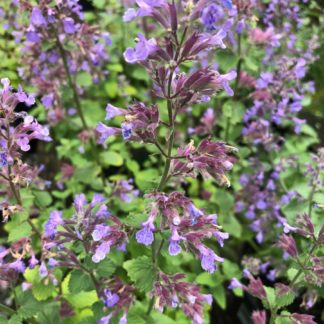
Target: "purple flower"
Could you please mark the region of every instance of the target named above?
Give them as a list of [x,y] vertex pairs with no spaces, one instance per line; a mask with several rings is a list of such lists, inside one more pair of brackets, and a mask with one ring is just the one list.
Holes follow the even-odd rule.
[[220,20],[224,18],[224,12],[223,8],[219,5],[212,3],[203,10],[202,13],[201,19],[207,30],[210,31],[215,30],[215,23]]
[[[211,46],[216,46],[221,48],[224,49],[226,48],[226,46],[223,41],[224,38],[226,37],[227,33],[225,30],[221,29],[217,32],[217,34],[210,36],[212,37],[208,36],[208,39],[209,37],[208,44]],[[204,39],[205,38],[201,39],[204,40]]]
[[54,95],[52,94],[48,94],[50,95],[43,96],[41,100],[41,101],[45,108],[49,108],[52,107],[54,98]]
[[133,8],[128,8],[126,12],[124,13],[123,17],[123,21],[125,22],[129,22],[136,18],[138,15],[138,11]]
[[116,293],[111,292],[109,289],[105,289],[104,292],[104,302],[106,307],[112,307],[116,304],[117,304],[120,298],[119,297]]
[[263,210],[267,208],[267,206],[266,202],[262,199],[261,199],[257,202],[256,206],[259,210]]
[[105,219],[109,217],[111,214],[111,212],[109,211],[107,206],[105,205],[101,205],[97,211],[96,213],[96,217]]
[[249,219],[251,220],[255,218],[256,215],[254,211],[254,207],[249,207],[248,211],[245,213],[245,216]]
[[59,264],[59,262],[53,258],[49,258],[48,260],[48,264],[49,268],[53,268]]
[[298,229],[295,227],[291,226],[286,222],[283,223],[284,229],[283,228],[284,232],[285,233],[287,233],[285,234],[292,232],[296,232]]
[[153,232],[154,228],[155,228],[153,224],[147,224],[143,223],[143,228],[136,233],[136,238],[137,242],[143,244],[147,246],[152,244],[154,240],[154,236]]
[[74,25],[74,20],[72,18],[68,17],[66,17],[65,19],[64,17],[63,23],[64,31],[68,34],[73,34],[76,30],[75,23]]
[[98,224],[95,226],[95,230],[92,233],[92,237],[94,241],[99,241],[109,233],[110,227],[104,224]]
[[240,34],[244,31],[245,27],[245,21],[246,20],[242,19],[237,23],[237,27],[236,30],[238,34]]
[[122,123],[122,135],[124,140],[129,140],[131,138],[132,134],[133,125],[128,123],[124,123],[123,125]]
[[306,61],[302,58],[300,59],[299,59],[295,67],[295,74],[296,78],[301,79],[306,76]]
[[11,263],[10,263],[9,267],[14,270],[20,273],[24,273],[25,271],[25,267],[26,269],[24,262],[21,260],[19,259],[15,261]]
[[34,43],[38,43],[40,41],[40,37],[38,33],[37,33],[33,27],[34,26],[30,26],[26,32],[26,39],[30,42]]
[[224,89],[228,94],[229,96],[233,96],[234,95],[234,91],[230,88],[229,84],[229,80],[230,81],[235,79],[237,75],[236,71],[232,71],[226,74],[222,75],[221,76],[221,82]]
[[232,9],[233,4],[232,6],[232,0],[222,0],[223,5],[228,9]]
[[272,270],[271,269],[267,275],[268,280],[274,282],[276,278],[277,270],[275,269]]
[[273,80],[273,74],[269,72],[261,72],[260,78],[256,80],[256,88],[259,89],[265,89]]
[[105,316],[98,320],[97,324],[109,324],[110,322],[110,320],[113,315],[113,313],[110,313],[112,314],[107,314],[109,315]]
[[200,255],[201,263],[202,268],[210,273],[214,273],[216,271],[216,267],[215,262],[222,262],[225,260],[224,259],[218,256],[210,249],[203,246],[200,246],[199,249],[201,253]]
[[7,166],[8,162],[7,158],[7,154],[3,152],[0,152],[0,166],[1,168]]
[[104,259],[109,252],[110,251],[110,247],[111,243],[109,242],[103,242],[97,247],[95,253],[92,257],[92,261],[96,263],[98,263]]
[[113,127],[109,127],[100,122],[97,126],[96,129],[96,130],[100,135],[100,137],[98,141],[99,144],[103,144],[106,140],[109,137],[114,135],[121,134],[121,130],[117,128]]
[[110,104],[107,104],[106,109],[106,120],[109,120],[116,116],[123,115],[126,113],[126,110],[118,108]]
[[62,212],[60,211],[56,211],[56,210],[52,212],[51,213],[48,221],[45,225],[45,229],[44,236],[47,238],[54,238],[55,234],[57,230],[57,225],[62,225],[63,223],[62,216]]
[[106,201],[107,199],[103,196],[101,194],[95,193],[93,196],[91,203],[91,206],[96,206],[94,205],[100,204]]
[[232,279],[228,287],[230,289],[242,288],[243,287],[242,285],[237,278],[232,278]]
[[123,22],[128,22],[132,20],[137,17],[142,17],[151,15],[153,10],[152,9],[156,7],[161,7],[165,5],[166,4],[166,0],[136,0],[136,3],[139,7],[139,9],[137,10],[133,8],[129,8],[125,13],[123,17]]
[[191,219],[191,224],[193,225],[197,223],[197,219],[202,216],[203,216],[203,212],[196,207],[193,203],[190,203],[187,208],[188,208],[189,215]]
[[32,288],[32,284],[27,282],[23,282],[22,285],[22,291],[26,291],[31,288]]
[[38,7],[34,7],[31,14],[31,23],[36,26],[40,26],[47,25],[47,23],[41,11]]
[[221,247],[225,246],[224,245],[224,240],[228,239],[229,237],[229,233],[222,232],[220,231],[216,231],[214,235],[216,238]]
[[74,201],[73,205],[77,213],[79,213],[83,212],[83,207],[87,204],[87,200],[84,194],[77,194],[74,199]]
[[184,238],[180,236],[179,235],[176,229],[174,228],[172,231],[172,235],[169,241],[170,241],[169,245],[169,249],[168,250],[170,255],[173,256],[178,255],[180,252],[181,254],[182,249],[179,243],[181,239],[182,241]]
[[144,61],[152,54],[157,50],[157,45],[155,39],[146,40],[146,39],[143,34],[138,34],[138,42],[134,50],[132,47],[125,50],[124,55],[125,61],[131,64],[133,64],[139,61]]
[[48,271],[44,261],[42,261],[40,266],[39,269],[39,274],[41,277],[42,278],[46,277],[48,275]]
[[298,134],[301,132],[301,128],[303,124],[305,124],[306,121],[298,118],[297,117],[293,117],[293,121],[295,125],[294,127],[294,131],[297,135]]
[[30,149],[29,141],[28,137],[24,136],[19,138],[16,141],[17,145],[19,146],[22,151],[29,151]]
[[28,263],[30,269],[34,269],[34,268],[39,262],[35,256],[36,255],[32,255],[32,256]]

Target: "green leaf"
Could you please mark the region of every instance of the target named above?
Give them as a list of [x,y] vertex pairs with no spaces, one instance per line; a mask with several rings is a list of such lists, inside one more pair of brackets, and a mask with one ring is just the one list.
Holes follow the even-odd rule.
[[21,307],[19,309],[19,313],[18,311],[19,316],[23,319],[27,319],[32,317],[38,314],[43,305],[43,304],[40,303],[32,299],[32,300]]
[[55,302],[50,302],[52,303],[48,303],[41,308],[40,307],[40,311],[37,317],[38,323],[55,324],[60,323],[60,315],[59,310],[60,312],[60,307],[59,303]]
[[276,306],[276,296],[275,289],[271,287],[266,287],[265,285],[266,296],[266,300],[262,300],[262,302],[265,308],[269,309],[269,305],[272,309],[273,308]]
[[28,267],[24,273],[24,276],[27,282],[32,283],[36,283],[40,282],[41,278],[39,274],[39,266],[37,266],[33,269],[29,269]]
[[220,222],[223,227],[224,231],[237,238],[241,238],[242,230],[242,226],[240,223],[233,214],[229,214],[222,219],[222,223],[220,220]]
[[129,226],[134,227],[140,227],[141,223],[145,221],[146,220],[148,216],[145,212],[140,212],[142,213],[129,213],[127,217],[124,219],[124,223]]
[[[117,63],[112,63],[114,64],[108,64],[108,69],[109,71],[118,72],[122,72],[123,70],[123,66],[121,64]],[[101,0],[99,0],[101,1],[103,1]],[[103,0],[104,1],[106,0]]]
[[118,89],[118,85],[117,85],[116,81],[108,81],[105,85],[105,89],[107,93],[110,98],[115,98],[117,95],[119,91]]
[[294,293],[291,291],[290,291],[285,294],[280,296],[276,292],[276,298],[275,303],[277,309],[285,307],[289,305],[294,302],[295,297]]
[[142,171],[141,171],[136,174],[135,175],[135,181],[140,190],[145,191],[153,188],[156,187],[157,182],[159,175],[157,170],[155,169],[147,169]]
[[227,279],[231,279],[235,277],[236,278],[240,279],[241,277],[241,271],[238,265],[233,262],[229,261],[230,260],[225,260],[221,265],[223,274],[226,278]]
[[135,160],[129,159],[127,159],[126,164],[127,168],[134,173],[137,173],[138,172],[140,168],[139,169],[139,165]]
[[109,277],[114,273],[116,269],[116,265],[110,258],[106,257],[105,259],[98,263],[94,263],[91,258],[92,257],[86,257],[85,262],[85,267],[89,268],[87,269],[95,270],[95,271],[99,276],[104,277]]
[[35,198],[35,203],[36,203],[38,207],[43,208],[49,206],[52,202],[53,201],[51,196],[48,192],[44,191],[37,191],[35,190],[34,189],[33,194]]
[[219,285],[213,289],[213,296],[215,299],[217,303],[221,308],[225,310],[226,308],[226,292],[223,286],[224,285]]
[[205,285],[209,287],[216,287],[220,285],[223,281],[222,275],[218,272],[211,274],[207,272],[203,272],[197,276],[195,280],[195,282],[201,285]]
[[51,284],[46,285],[42,282],[40,282],[32,285],[32,293],[36,300],[40,301],[45,300],[52,296],[55,292],[55,286]]
[[97,177],[100,172],[100,168],[96,166],[92,165],[90,166],[89,164],[89,166],[82,168],[80,168],[75,171],[74,178],[77,180],[86,184],[91,184]]
[[16,314],[14,315],[13,315],[7,323],[8,324],[22,324],[22,319]]
[[80,309],[91,306],[96,302],[98,301],[98,299],[97,294],[95,290],[91,291],[89,291],[87,292],[83,291],[77,294],[69,295],[66,298],[71,304],[73,306],[76,308]]
[[298,270],[294,268],[290,268],[289,270],[288,268],[287,274],[290,281],[292,281],[297,273],[298,271]]
[[275,324],[291,324],[292,322],[289,316],[290,314],[290,313],[286,311],[284,311],[279,314],[284,316],[282,317],[278,316],[275,321]]
[[78,73],[78,74],[76,78],[76,84],[82,87],[87,87],[91,86],[93,82],[90,74],[86,72],[82,72]]
[[103,165],[108,166],[118,166],[116,167],[123,165],[123,158],[119,153],[112,151],[108,151],[100,154],[100,161],[101,161]]
[[153,285],[155,275],[155,271],[152,262],[147,256],[143,256],[138,258],[124,262],[123,266],[126,270],[128,275],[140,290],[147,292],[151,290]]
[[158,312],[153,312],[151,316],[152,318],[152,324],[176,324],[177,322],[166,315],[162,313]]
[[17,225],[17,226],[10,230],[8,239],[10,243],[11,242],[16,241],[22,238],[30,236],[31,232],[32,234],[32,229],[28,222],[24,222]]
[[93,284],[89,275],[89,274],[86,273],[80,270],[75,270],[71,272],[71,275],[68,286],[70,293],[74,294],[83,291],[87,291],[93,289]]
[[[93,3],[96,8],[102,9],[104,8],[106,4],[106,0],[93,0]],[[110,69],[109,70],[110,72]]]

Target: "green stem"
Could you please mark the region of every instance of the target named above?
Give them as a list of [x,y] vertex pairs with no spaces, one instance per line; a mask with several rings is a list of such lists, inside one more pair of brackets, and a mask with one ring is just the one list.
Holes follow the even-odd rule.
[[[242,55],[242,43],[241,34],[238,34],[238,41],[237,39],[238,47],[238,52],[237,54],[239,58],[237,63],[236,70],[237,75],[236,78],[234,88],[234,100],[237,96],[237,92],[239,84],[241,71],[242,67],[243,60]],[[231,126],[230,121],[231,117],[227,117],[226,121],[225,136],[225,142],[228,142],[229,138],[230,128]]]
[[311,218],[312,211],[313,207],[313,201],[314,195],[316,191],[316,185],[313,185],[312,189],[309,196],[309,200],[308,213],[309,218]]
[[[89,269],[83,266],[83,264],[79,261],[78,261],[80,268],[90,276],[91,280],[92,281],[96,291],[98,299],[100,299],[100,285],[92,270]],[[89,252],[89,251],[84,241],[82,240],[81,240],[83,247],[87,255]]]
[[[10,188],[13,194],[18,205],[23,206],[22,201],[20,193],[19,186],[17,190],[16,187],[11,176],[12,171],[11,166],[9,163],[7,167],[8,169],[8,178],[7,180],[9,183]],[[29,217],[28,216],[27,221],[33,230],[37,235],[40,239],[42,235],[40,232],[33,223]],[[7,146],[8,152],[10,149],[11,143],[10,136],[10,130],[9,132],[10,126],[11,125],[7,124],[7,140],[8,138]]]
[[3,312],[8,313],[6,314],[11,315],[15,314],[15,310],[14,310],[11,308],[7,306],[0,303],[0,311]]
[[298,279],[302,273],[303,273],[304,269],[309,261],[310,261],[312,254],[316,248],[316,244],[314,244],[311,249],[308,256],[302,266],[296,274],[290,283],[290,285],[288,286],[292,287]]
[[[167,102],[168,115],[169,121],[170,126],[171,124],[171,129],[170,136],[168,142],[167,154],[168,156],[166,160],[163,173],[159,184],[157,190],[161,191],[166,183],[166,179],[168,178],[168,174],[170,169],[171,161],[171,155],[174,142],[175,129],[174,128],[175,124],[172,109],[172,100],[168,99]],[[169,98],[170,98],[171,94],[171,89],[173,74],[173,70],[170,74],[168,84],[168,94],[167,92],[168,98]]]
[[[174,142],[175,128],[175,119],[173,115],[172,108],[173,105],[171,97],[171,88],[173,76],[174,71],[172,70],[169,77],[168,84],[167,96],[168,96],[167,104],[169,123],[171,127],[170,135],[167,146],[167,155],[166,159],[163,173],[159,184],[157,188],[158,191],[161,191],[166,184],[169,178],[168,176],[171,164],[171,159],[172,161],[171,155]],[[164,243],[164,239],[163,238],[157,251],[155,245],[156,244],[152,244],[152,261],[154,266],[155,274],[156,275],[158,274],[157,267],[158,256],[162,248]],[[148,317],[152,311],[155,301],[154,296],[150,301],[146,314]]]
[[[76,85],[72,78],[68,65],[68,63],[66,53],[60,40],[58,36],[56,35],[57,44],[59,49],[60,54],[63,62],[64,68],[67,78],[69,86],[71,89],[73,93],[73,97],[77,111],[82,123],[84,129],[88,131],[89,129],[84,116]],[[99,155],[96,148],[96,145],[92,138],[90,138],[90,144],[93,155],[98,166],[100,166],[100,171],[103,184],[104,185],[106,185],[106,180],[104,176],[103,170],[100,163],[99,159]]]
[[70,87],[73,93],[73,97],[79,117],[80,117],[84,129],[88,130],[88,126],[84,117],[82,109],[77,90],[75,83],[73,82],[71,74],[69,69],[68,64],[66,53],[60,40],[58,36],[56,34],[56,38],[58,47],[63,63],[67,78]]

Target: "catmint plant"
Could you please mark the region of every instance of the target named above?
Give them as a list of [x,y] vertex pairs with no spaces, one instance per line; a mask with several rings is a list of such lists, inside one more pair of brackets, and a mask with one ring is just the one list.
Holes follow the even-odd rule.
[[[4,220],[8,220],[9,216],[16,211],[21,209],[23,205],[20,194],[20,187],[30,185],[37,176],[39,172],[38,167],[33,167],[22,161],[22,153],[30,151],[30,142],[35,139],[46,141],[51,141],[49,134],[49,129],[45,126],[40,125],[34,117],[23,111],[17,113],[16,108],[19,103],[24,103],[27,107],[35,104],[35,96],[25,93],[19,85],[17,91],[14,91],[8,78],[1,79],[2,89],[0,93],[0,152],[1,160],[0,179],[1,183],[5,185],[7,192],[6,198],[1,202]],[[12,196],[15,202],[12,206],[9,200]]]
[[316,81],[321,75],[322,10],[315,0],[132,0],[114,1],[42,0],[36,1],[15,0],[0,4],[0,68],[8,78],[1,79],[0,102],[0,187],[1,199],[0,258],[0,323],[137,323],[202,323],[313,324],[322,320],[323,250],[324,237],[323,216],[324,153],[320,137],[320,112],[311,101],[321,99],[321,83]]
[[[205,244],[204,239],[214,237],[222,247],[228,236],[217,223],[217,215],[209,215],[197,207],[181,192],[167,192],[168,183],[178,178],[195,177],[200,174],[205,178],[213,178],[221,185],[231,185],[226,174],[233,166],[235,159],[232,154],[236,149],[221,142],[216,142],[211,138],[204,139],[195,147],[193,141],[183,147],[179,146],[176,153],[174,148],[177,131],[177,118],[187,106],[203,101],[206,96],[212,96],[223,89],[231,96],[233,92],[228,83],[236,77],[234,70],[222,75],[218,71],[211,68],[200,68],[193,72],[185,73],[181,66],[186,62],[196,60],[197,56],[216,49],[226,47],[223,41],[227,34],[226,30],[221,28],[216,32],[204,33],[193,27],[203,11],[202,3],[192,8],[179,6],[174,2],[160,1],[153,3],[137,1],[138,8],[131,8],[126,11],[123,21],[128,22],[138,17],[153,16],[163,29],[164,35],[158,38],[149,38],[139,33],[135,47],[125,49],[124,58],[130,64],[141,64],[149,74],[153,82],[153,92],[156,97],[166,101],[168,120],[162,120],[159,103],[149,106],[142,102],[136,102],[125,109],[108,104],[106,108],[106,121],[120,115],[122,119],[120,128],[107,126],[101,122],[97,128],[99,143],[103,145],[109,137],[120,135],[126,141],[137,141],[148,144],[154,145],[165,161],[161,178],[155,190],[145,196],[149,199],[149,216],[135,235],[137,242],[146,246],[152,246],[152,261],[154,269],[153,290],[149,291],[152,298],[147,312],[148,316],[154,308],[162,310],[166,306],[177,307],[181,302],[183,311],[197,323],[202,321],[202,308],[200,304],[205,301],[211,302],[211,297],[200,296],[198,287],[193,286],[183,287],[183,293],[178,285],[189,285],[178,283],[160,271],[158,264],[159,255],[165,243],[164,233],[170,233],[168,251],[171,256],[179,255],[183,248],[192,252],[200,261],[203,269],[212,273],[216,270],[216,264],[224,260]],[[166,128],[168,133],[165,143],[161,143],[159,134],[160,128]],[[228,3],[219,5],[225,10],[231,9],[232,5]],[[178,274],[177,281],[184,275]]]
[[[48,114],[49,122],[54,123],[60,122],[67,115],[77,113],[85,130],[89,128],[79,99],[85,90],[76,84],[77,73],[90,74],[93,82],[98,82],[103,74],[101,68],[108,58],[107,47],[111,42],[108,32],[102,33],[95,27],[87,24],[84,20],[84,15],[81,5],[76,1],[69,1],[54,3],[50,1],[41,1],[36,5],[31,5],[29,1],[21,1],[20,10],[28,11],[28,21],[20,32],[22,36],[21,60],[26,63],[26,67],[19,70],[20,76],[33,85],[41,96],[41,101]],[[62,92],[66,86],[71,90],[73,99],[71,108],[67,111],[64,107],[66,103],[62,101]]]

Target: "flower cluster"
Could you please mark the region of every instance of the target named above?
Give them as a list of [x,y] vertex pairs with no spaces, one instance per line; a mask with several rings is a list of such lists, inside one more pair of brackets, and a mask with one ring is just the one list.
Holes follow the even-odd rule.
[[132,286],[125,284],[122,280],[117,277],[115,277],[105,282],[105,286],[109,288],[104,289],[102,298],[104,302],[105,308],[114,310],[107,315],[101,318],[98,322],[98,324],[109,324],[111,318],[115,316],[122,309],[123,313],[119,323],[123,324],[127,322],[127,315],[130,307],[134,302],[134,294],[135,290]]
[[[22,55],[21,59],[25,64],[26,68],[20,68],[20,76],[36,87],[38,94],[42,96],[42,103],[48,113],[49,122],[55,123],[63,119],[66,113],[62,100],[62,90],[64,86],[71,87],[72,82],[76,88],[75,79],[78,73],[82,72],[89,73],[92,77],[94,82],[98,81],[102,72],[101,66],[108,58],[106,46],[112,44],[108,32],[102,33],[95,27],[89,25],[85,22],[81,6],[77,1],[60,1],[58,5],[52,6],[51,1],[43,0],[36,6],[31,5],[29,1],[21,1],[20,9],[29,13],[29,25],[17,31],[22,39]],[[79,96],[84,91],[79,86],[76,90]],[[74,110],[79,108],[74,106]],[[68,113],[73,113],[71,109]]]
[[[45,225],[43,244],[43,257],[53,261],[56,265],[67,266],[73,268],[79,268],[80,264],[77,258],[69,248],[64,246],[67,242],[82,242],[87,253],[93,254],[92,258],[93,262],[99,262],[104,259],[109,252],[112,246],[122,249],[128,235],[121,229],[121,223],[116,217],[112,216],[106,205],[103,203],[107,200],[99,194],[94,195],[90,203],[88,202],[83,194],[78,194],[74,200],[74,206],[75,212],[71,219],[63,220],[61,211],[53,211],[50,216],[48,221]],[[112,222],[111,226],[107,226],[107,218]]]
[[180,254],[182,250],[182,246],[191,251],[200,259],[202,268],[207,271],[213,273],[216,269],[215,262],[222,262],[223,259],[214,253],[213,250],[206,246],[202,241],[206,239],[214,237],[222,247],[224,244],[224,240],[228,239],[229,235],[221,231],[221,227],[217,225],[217,215],[205,215],[204,211],[197,208],[192,201],[179,192],[174,192],[168,195],[164,193],[160,193],[156,192],[149,195],[149,197],[152,201],[150,209],[151,211],[148,219],[142,223],[142,229],[136,233],[136,240],[140,243],[146,245],[151,245],[154,240],[154,232],[157,228],[154,224],[157,220],[158,215],[161,215],[159,233],[170,229],[169,246],[168,250],[171,257]]
[[11,244],[9,248],[0,247],[0,283],[2,280],[4,286],[8,286],[12,285],[18,278],[20,274],[25,272],[26,268],[26,259],[28,259],[27,265],[32,270],[39,262],[32,247],[30,238],[24,238]]
[[193,322],[198,324],[203,323],[203,305],[207,302],[210,306],[212,302],[212,296],[201,294],[198,286],[181,281],[185,276],[180,273],[169,276],[161,272],[158,276],[157,282],[155,284],[152,294],[157,297],[156,299],[155,308],[162,312],[165,307],[175,308],[180,307],[183,311]]
[[213,178],[221,185],[230,186],[230,182],[225,173],[232,169],[236,158],[230,154],[237,151],[237,149],[222,142],[214,142],[207,138],[200,142],[196,149],[191,142],[186,147],[177,149],[179,156],[183,156],[183,159],[179,160],[176,159],[172,162],[170,175],[185,176],[191,175],[196,176],[199,172],[205,179]]
[[27,107],[35,104],[35,98],[31,95],[25,94],[20,85],[15,93],[10,83],[9,79],[5,78],[0,80],[3,87],[0,93],[0,174],[1,176],[0,181],[6,185],[9,193],[14,194],[18,204],[22,204],[19,197],[19,185],[29,185],[37,175],[38,171],[21,160],[22,153],[31,150],[30,142],[35,139],[46,141],[51,141],[48,128],[39,124],[35,118],[23,111],[17,112],[16,108],[19,103],[24,103]]
[[[300,112],[309,102],[315,87],[308,74],[310,65],[317,60],[318,34],[323,21],[315,1],[279,0],[135,0],[86,2],[77,0],[13,0],[0,5],[0,32],[4,39],[0,43],[1,68],[7,69],[14,88],[7,79],[1,79],[0,100],[0,186],[3,227],[0,232],[0,262],[1,318],[8,322],[96,322],[100,324],[136,322],[143,323],[177,322],[203,324],[211,305],[210,315],[214,316],[215,305],[232,310],[233,302],[241,307],[229,318],[239,323],[247,313],[254,324],[279,323],[314,324],[319,312],[324,276],[324,227],[322,223],[324,177],[324,148],[316,150],[319,138]],[[17,71],[24,89],[31,89],[35,94],[26,93],[15,79]],[[108,58],[107,47],[112,42],[107,30],[111,31],[114,40]],[[34,139],[52,143],[34,145]],[[39,172],[44,172],[47,182],[38,178]],[[41,106],[36,108],[36,98],[40,98]],[[39,123],[51,125],[51,140],[48,127]]]
[[[307,71],[307,67],[316,60],[315,51],[318,46],[317,36],[313,36],[301,46],[296,45],[298,40],[294,32],[294,22],[298,26],[301,19],[296,1],[284,1],[270,3],[264,16],[264,20],[268,28],[264,31],[257,28],[251,29],[249,33],[251,41],[257,45],[265,46],[265,55],[262,62],[270,68],[262,71],[252,86],[256,89],[250,94],[254,101],[253,106],[247,110],[244,119],[246,126],[243,130],[243,134],[252,144],[261,144],[268,150],[275,149],[279,149],[278,144],[279,140],[275,135],[272,129],[275,125],[279,127],[287,122],[292,124],[296,133],[300,133],[302,125],[305,121],[298,118],[297,114],[302,108],[302,102],[306,94],[315,92],[313,82],[300,82],[305,76]],[[286,19],[282,24],[277,24],[277,19]],[[285,52],[279,51],[279,47],[285,47]]]
[[269,225],[274,222],[277,226],[285,226],[286,221],[280,209],[295,199],[302,199],[295,191],[288,191],[283,188],[280,180],[280,176],[282,172],[296,165],[295,159],[284,159],[274,166],[274,169],[266,170],[258,160],[252,160],[250,163],[255,173],[247,174],[242,174],[240,178],[240,183],[242,188],[236,195],[236,213],[243,213],[248,220],[252,221],[251,228],[256,234],[256,239],[258,243],[265,241],[268,234],[270,234],[268,231]]

